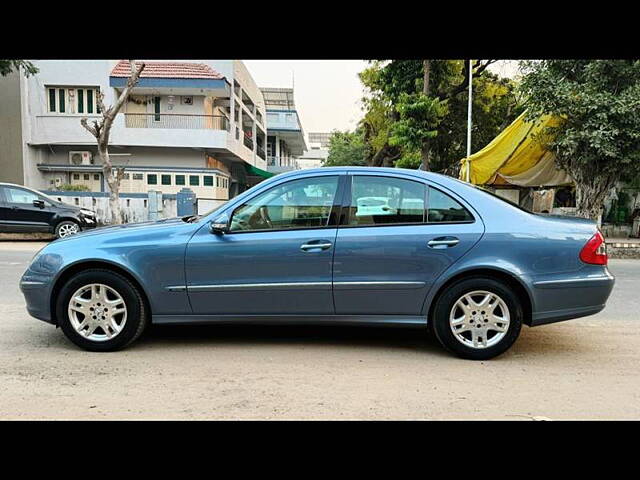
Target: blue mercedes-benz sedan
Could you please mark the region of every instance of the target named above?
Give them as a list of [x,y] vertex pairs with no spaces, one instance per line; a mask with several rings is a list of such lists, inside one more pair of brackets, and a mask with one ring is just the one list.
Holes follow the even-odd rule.
[[595,223],[584,219],[532,214],[485,191],[444,175],[404,169],[339,167],[298,171],[273,177],[203,215],[102,228],[51,242],[35,256],[20,282],[30,315],[62,328],[67,337],[78,346],[95,352],[121,349],[140,337],[147,324],[280,323],[407,325],[429,329],[446,349],[466,359],[489,359],[504,352],[517,340],[522,324],[534,326],[595,314],[603,309],[615,282],[608,270],[604,240]]

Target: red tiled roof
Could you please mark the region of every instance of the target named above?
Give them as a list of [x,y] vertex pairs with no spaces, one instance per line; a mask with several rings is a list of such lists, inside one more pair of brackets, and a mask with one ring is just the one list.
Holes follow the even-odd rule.
[[[154,78],[171,78],[194,79],[224,79],[224,77],[207,65],[195,63],[169,62],[145,62],[145,67],[141,74],[141,78],[149,77]],[[121,60],[113,69],[110,76],[115,77],[129,77],[131,73],[129,61],[125,60]],[[135,62],[138,67],[143,62]]]

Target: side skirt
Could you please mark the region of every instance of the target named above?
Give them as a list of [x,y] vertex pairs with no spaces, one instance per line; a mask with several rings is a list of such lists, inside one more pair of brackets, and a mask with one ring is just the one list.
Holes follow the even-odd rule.
[[152,324],[173,325],[182,324],[186,325],[203,324],[245,324],[268,325],[302,325],[306,324],[313,325],[369,325],[392,326],[426,327],[427,321],[425,317],[419,316],[393,315],[239,315],[230,314],[226,315],[186,315],[182,316],[172,315],[153,315]]

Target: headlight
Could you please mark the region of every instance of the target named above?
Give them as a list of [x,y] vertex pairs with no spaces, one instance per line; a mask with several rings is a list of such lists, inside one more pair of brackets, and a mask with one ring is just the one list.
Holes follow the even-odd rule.
[[46,253],[41,250],[34,257],[28,268],[32,272],[45,275],[51,275],[58,271],[62,264],[62,257],[57,254]]
[[85,209],[81,209],[80,212],[82,214],[86,216],[90,216],[91,217],[95,216],[95,214],[93,211]]

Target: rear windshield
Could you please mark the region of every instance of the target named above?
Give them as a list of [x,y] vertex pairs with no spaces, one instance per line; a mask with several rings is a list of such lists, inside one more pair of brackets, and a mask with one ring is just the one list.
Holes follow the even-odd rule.
[[504,198],[489,190],[484,188],[477,185],[469,184],[469,185],[478,190],[485,193],[506,203],[522,211],[529,213],[533,213],[529,209],[525,208],[514,202],[510,200]]

